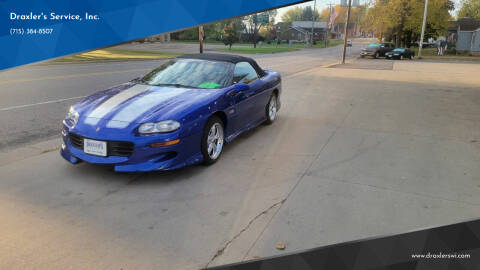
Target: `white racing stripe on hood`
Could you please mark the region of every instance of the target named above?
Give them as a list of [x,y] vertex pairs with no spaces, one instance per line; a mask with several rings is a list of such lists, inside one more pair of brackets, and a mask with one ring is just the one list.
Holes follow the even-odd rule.
[[147,90],[153,86],[137,84],[132,87],[117,94],[113,96],[92,111],[87,117],[102,118],[120,104],[133,97]]
[[96,125],[100,120],[100,119],[104,117],[120,104],[133,97],[147,90],[153,86],[137,84],[126,90],[122,91],[115,95],[111,97],[106,101],[101,104],[90,113],[85,121],[85,123],[92,125]]
[[[118,111],[107,124],[107,127],[124,128],[130,123],[134,121],[139,117],[150,110],[157,105],[163,103],[173,97],[180,95],[188,90],[184,89],[174,88],[165,88],[159,91],[152,91],[131,101]],[[125,123],[122,125],[119,123]]]

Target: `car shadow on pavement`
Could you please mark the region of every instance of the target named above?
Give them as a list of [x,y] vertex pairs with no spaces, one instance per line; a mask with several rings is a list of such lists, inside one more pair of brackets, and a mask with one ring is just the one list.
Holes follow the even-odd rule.
[[124,183],[127,185],[146,185],[151,184],[154,182],[166,184],[166,183],[173,182],[186,181],[196,175],[201,174],[218,166],[222,166],[222,163],[228,159],[228,154],[232,154],[241,147],[243,143],[247,143],[251,137],[258,136],[262,136],[261,133],[267,129],[265,128],[274,128],[276,123],[269,126],[262,124],[247,131],[238,136],[235,140],[225,145],[222,155],[216,163],[209,166],[206,166],[201,163],[173,170],[162,170],[146,172],[135,172],[127,173],[114,171],[114,167],[110,165],[105,165],[91,164],[84,162],[74,166],[67,164],[73,175],[77,172],[88,170],[89,174],[95,174],[99,176],[97,180],[100,181],[125,181],[124,178],[130,178]]

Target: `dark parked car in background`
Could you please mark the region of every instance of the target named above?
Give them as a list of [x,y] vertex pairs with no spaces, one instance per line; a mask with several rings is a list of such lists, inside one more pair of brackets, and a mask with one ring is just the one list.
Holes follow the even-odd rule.
[[383,43],[373,43],[369,44],[366,48],[362,49],[360,56],[363,58],[363,57],[367,56],[371,56],[375,58],[379,58],[381,56],[385,56],[386,53],[393,50],[395,46],[391,43],[381,42]]
[[385,54],[385,56],[386,59],[401,59],[399,60],[408,59],[413,59],[414,57],[414,51],[404,48],[397,48]]

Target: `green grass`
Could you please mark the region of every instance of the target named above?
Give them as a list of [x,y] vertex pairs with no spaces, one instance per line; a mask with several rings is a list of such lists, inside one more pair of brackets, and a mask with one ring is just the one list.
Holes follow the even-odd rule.
[[[170,42],[175,43],[186,43],[188,44],[197,43],[198,45],[199,41],[197,40],[177,40],[171,39]],[[216,40],[203,40],[204,44],[225,44],[222,41]]]
[[156,59],[171,58],[184,54],[182,53],[163,52],[153,51],[130,50],[122,49],[98,49],[100,50],[89,51],[91,52],[82,53],[53,60],[52,62],[56,63],[69,62],[78,62],[101,61],[116,61],[137,60]]
[[[422,56],[437,56],[437,52],[436,48],[422,48]],[[414,48],[413,50],[414,50],[416,56],[418,56],[418,48]]]
[[[437,55],[437,49],[435,48],[423,48],[422,51],[422,55],[421,59],[438,60],[442,60],[463,61],[480,61],[480,56],[472,56],[471,54],[465,53],[459,53],[457,54],[449,52],[445,52],[444,55]],[[415,54],[418,58],[418,48],[414,48]]]
[[[257,43],[257,47],[264,48],[290,48],[288,43],[282,43],[277,45],[274,40],[269,44],[266,42],[262,42],[262,44]],[[172,40],[171,42],[176,43],[195,44],[199,42],[195,40]],[[233,48],[240,46],[243,47],[253,47],[253,43],[238,42],[240,43],[234,43]],[[329,40],[328,47],[335,46],[343,44],[343,40]],[[300,49],[306,47],[305,42],[295,42],[292,44],[292,48],[296,48]],[[206,40],[203,44],[208,44],[223,45],[223,42],[214,40]],[[317,41],[313,48],[324,48],[326,44],[322,41]]]
[[279,47],[278,48],[272,47],[259,47],[255,48],[251,47],[252,48],[245,47],[247,48],[235,48],[227,49],[229,48],[218,49],[225,52],[240,53],[250,54],[269,53],[273,53],[286,52],[299,50],[297,48]]
[[[301,49],[306,47],[305,43],[301,42],[292,43],[292,47],[289,47],[289,44],[285,43],[278,44],[272,43],[268,44],[268,43],[257,44],[257,48],[253,48],[253,44],[247,44],[243,43],[239,44],[234,44],[231,50],[227,48],[221,49],[221,51],[239,53],[253,54],[260,53],[275,53],[293,51]],[[335,46],[343,44],[343,41],[335,40],[329,40],[328,47]],[[325,43],[320,41],[311,47],[314,48],[325,48]]]

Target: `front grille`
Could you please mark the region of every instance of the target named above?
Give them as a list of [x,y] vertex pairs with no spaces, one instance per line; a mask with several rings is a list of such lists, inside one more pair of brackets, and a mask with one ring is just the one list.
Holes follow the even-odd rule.
[[107,144],[107,153],[108,155],[117,156],[128,156],[132,154],[134,149],[134,144],[130,142],[114,141],[108,141]]
[[[130,156],[133,152],[134,148],[134,144],[132,142],[118,141],[106,141],[107,143],[107,156]],[[71,144],[76,148],[83,150],[83,137],[79,135],[74,133],[70,133],[69,136]]]
[[76,134],[72,133],[70,133],[69,136],[71,144],[75,147],[83,150],[83,137],[80,136]]

